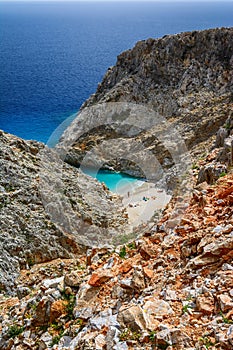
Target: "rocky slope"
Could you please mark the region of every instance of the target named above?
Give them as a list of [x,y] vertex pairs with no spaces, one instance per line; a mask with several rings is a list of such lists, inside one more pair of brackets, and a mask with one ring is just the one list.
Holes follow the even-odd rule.
[[[177,224],[175,220],[180,213],[183,198],[175,192],[160,221],[149,226],[142,236],[116,248],[111,247],[86,249],[78,232],[69,233],[65,228],[72,228],[73,218],[82,217],[84,231],[93,228],[90,233],[95,235],[103,227],[116,228],[123,232],[128,228],[118,200],[99,184],[60,160],[57,168],[52,153],[44,157],[44,145],[34,142],[27,142],[8,134],[0,133],[0,174],[1,284],[5,288],[0,295],[0,349],[71,350],[125,350],[178,349],[182,350],[233,349],[233,175],[232,171],[233,157],[232,72],[232,29],[218,29],[207,31],[168,36],[158,40],[149,39],[136,45],[134,49],[119,56],[117,66],[110,69],[96,93],[85,105],[89,106],[98,101],[132,101],[133,96],[141,103],[149,103],[155,110],[161,107],[170,127],[178,126],[181,139],[185,139],[194,159],[191,170],[183,175],[195,183],[190,202],[182,216],[182,220]],[[164,168],[174,167],[165,148],[147,131],[139,132],[138,128],[126,127],[121,121],[114,130],[107,125],[95,129],[95,134],[90,132],[89,125],[80,132],[81,141],[76,139],[79,124],[72,124],[72,134],[65,134],[58,148],[72,162],[80,163],[80,155],[102,141],[110,141],[113,135],[127,148],[127,141],[135,139],[154,152]],[[56,225],[51,218],[63,217],[62,208],[54,207],[54,194],[70,205],[74,214],[66,223],[56,220]],[[135,171],[135,163],[122,163],[118,161],[107,164],[128,171]],[[73,140],[75,147],[66,154]],[[90,206],[90,196],[84,197],[86,192],[90,195],[94,205]],[[7,295],[13,291],[18,294],[14,297]],[[101,108],[94,111],[101,117]],[[160,130],[157,125],[153,135]]]
[[[174,229],[167,231],[166,226],[173,213],[173,205],[175,198],[171,201],[158,225],[153,226],[144,236],[115,250],[107,249],[92,249],[77,259],[59,259],[41,264],[37,264],[26,270],[22,270],[17,282],[17,297],[10,298],[2,294],[0,303],[1,323],[0,349],[54,349],[58,350],[129,349],[143,350],[159,349],[202,350],[233,349],[233,210],[233,173],[229,168],[229,174],[222,174],[211,186],[204,181],[195,186],[191,202],[179,224]],[[197,180],[201,169],[217,164],[219,155],[223,153],[225,147],[215,148],[204,158],[198,159],[193,170],[193,175]],[[233,128],[231,127],[226,138],[233,137]]]
[[[89,108],[92,115],[90,126],[95,118],[97,125],[84,130],[82,134],[77,135],[77,140],[73,139],[73,147],[69,152],[66,159],[68,163],[79,166],[86,152],[104,140],[114,139],[118,138],[120,143],[124,144],[124,148],[129,150],[132,139],[137,139],[144,147],[155,155],[164,170],[173,167],[174,163],[171,155],[156,134],[163,132],[160,122],[152,124],[150,129],[146,125],[132,135],[132,127],[119,128],[119,123],[114,123],[114,116],[110,123],[105,121],[104,125],[99,126],[97,121],[100,116],[91,109],[92,105],[110,103],[132,103],[138,106],[142,105],[155,111],[154,120],[158,114],[167,121],[166,126],[170,131],[166,132],[172,134],[172,130],[178,130],[188,149],[191,150],[199,144],[206,141],[217,132],[218,128],[225,122],[232,109],[233,73],[233,28],[223,28],[201,31],[190,32],[166,36],[160,39],[150,39],[138,42],[134,48],[119,55],[115,66],[108,69],[95,94],[90,97],[84,104],[82,110],[86,117],[81,119],[87,118],[85,110]],[[113,168],[137,176],[146,177],[134,159],[122,159],[121,154],[117,157],[113,154],[112,158],[104,154],[99,155],[103,168]],[[129,108],[127,104],[122,114],[127,114]],[[68,134],[72,133],[72,128],[67,130]],[[135,126],[131,119],[131,126]],[[138,150],[136,155],[140,155]]]
[[[47,150],[43,144],[31,141],[26,141],[0,131],[0,249],[1,253],[0,260],[1,288],[6,288],[8,292],[13,292],[14,279],[22,268],[38,263],[58,258],[68,258],[83,252],[89,244],[84,244],[88,238],[88,231],[91,227],[91,233],[94,237],[91,243],[95,245],[94,238],[101,228],[112,228],[115,233],[118,227],[123,228],[126,222],[118,198],[104,189],[100,183],[90,177],[80,173],[78,169],[73,168],[65,164],[61,164],[62,178],[62,189],[53,188],[59,175],[55,167],[49,170],[43,150]],[[58,192],[63,196],[63,202],[67,204],[72,212],[68,218],[70,222],[73,214],[75,221],[75,229],[70,223],[69,227],[66,222],[68,210],[64,218],[62,211],[65,207],[58,208],[59,199]],[[78,224],[78,219],[81,219],[82,227]],[[54,212],[60,220],[53,217]],[[54,195],[56,199],[53,203]]]

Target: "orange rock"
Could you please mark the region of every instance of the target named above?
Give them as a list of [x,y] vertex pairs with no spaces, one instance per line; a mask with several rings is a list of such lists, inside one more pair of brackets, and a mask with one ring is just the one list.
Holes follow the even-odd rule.
[[228,295],[222,294],[218,296],[219,301],[221,310],[224,312],[228,311],[233,309],[233,305],[232,298],[228,296],[230,295]]
[[150,279],[152,279],[154,275],[154,271],[146,267],[143,268],[145,276],[149,278]]
[[152,244],[145,244],[147,243],[143,244],[140,248],[140,251],[139,251],[141,255],[144,260],[148,260],[157,256],[158,254],[156,248],[157,247]]
[[231,187],[222,192],[218,195],[218,198],[222,199],[225,198],[230,195],[233,191],[233,186],[231,186]]
[[113,276],[110,272],[106,270],[101,270],[103,271],[94,272],[88,282],[88,284],[94,287],[97,287],[101,285],[105,282],[112,278]]
[[107,326],[103,326],[101,330],[101,334],[102,334],[106,335],[109,329],[109,327]]
[[131,261],[129,260],[125,260],[121,265],[119,268],[119,272],[124,273],[126,273],[131,270],[133,266]]
[[61,316],[66,314],[66,302],[63,300],[58,300],[54,302],[53,302],[51,306],[50,313],[50,321],[51,323]]
[[214,300],[213,298],[209,296],[210,297],[203,296],[205,295],[202,295],[198,296],[196,301],[197,307],[199,311],[205,314],[211,314],[214,310]]

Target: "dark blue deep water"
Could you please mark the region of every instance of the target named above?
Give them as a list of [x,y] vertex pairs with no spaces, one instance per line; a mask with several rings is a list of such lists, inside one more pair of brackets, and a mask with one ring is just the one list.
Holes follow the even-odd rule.
[[142,2],[98,2],[50,2],[36,2],[8,3],[0,2],[0,128],[27,139],[34,139],[46,142],[56,127],[69,116],[76,112],[84,101],[93,93],[108,67],[115,64],[117,55],[124,50],[130,48],[139,40],[185,31],[233,25],[233,2],[180,2],[176,3],[162,2]]

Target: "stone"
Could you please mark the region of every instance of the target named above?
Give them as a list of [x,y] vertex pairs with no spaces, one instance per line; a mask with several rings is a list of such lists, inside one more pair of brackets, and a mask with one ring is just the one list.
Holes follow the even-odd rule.
[[61,277],[60,277],[52,279],[46,279],[43,281],[43,285],[46,289],[53,288],[57,288],[61,291],[65,290],[64,289],[64,276],[63,276]]
[[227,312],[229,310],[233,309],[233,299],[229,296],[225,294],[222,294],[218,296],[219,301],[221,310],[223,311],[221,312]]
[[174,301],[178,299],[177,294],[178,293],[174,290],[170,290],[172,289],[167,288],[164,294],[165,294],[165,299],[166,301],[170,301],[172,300]]
[[231,325],[228,330],[227,333],[227,337],[229,342],[233,347],[233,325]]
[[216,147],[223,147],[224,143],[224,141],[228,136],[228,130],[226,128],[220,127],[220,128],[217,133],[216,138],[215,144],[216,142]]
[[143,268],[144,276],[148,278],[148,279],[152,279],[154,275],[154,271],[153,270],[148,268],[149,267],[145,267]]
[[51,306],[53,302],[53,298],[52,298],[48,296],[44,296],[39,302],[36,307],[35,313],[33,316],[32,321],[32,325],[37,327],[40,326],[46,326],[48,323],[50,319],[50,314]]
[[90,324],[92,327],[92,328],[100,330],[101,329],[105,326],[108,327],[112,326],[115,327],[119,327],[119,324],[117,320],[117,315],[112,315],[112,311],[111,309],[107,309],[99,314],[99,315],[94,317],[90,320]]
[[63,300],[57,300],[51,304],[50,313],[50,323],[52,323],[57,320],[62,316],[67,314],[66,308],[67,304],[68,303]]
[[28,295],[28,293],[29,295],[31,291],[30,288],[23,286],[18,286],[17,289],[17,295],[19,299],[21,299]]
[[61,350],[65,349],[70,350],[70,346],[72,339],[71,337],[67,336],[63,336],[59,342],[58,347],[58,349],[56,350]]
[[119,268],[119,272],[124,274],[125,273],[129,272],[133,267],[131,260],[128,259],[126,260],[121,264]]
[[224,139],[223,146],[220,150],[218,156],[217,160],[220,162],[225,163],[229,166],[232,166],[233,162],[233,135],[232,135],[227,138]]
[[52,341],[52,337],[50,333],[46,332],[45,333],[44,332],[40,338],[39,345],[39,349],[47,349],[50,345]]
[[165,301],[160,299],[156,299],[152,298],[145,302],[144,306],[143,307],[143,312],[147,314],[151,315],[154,317],[161,317],[167,315],[173,315],[174,313],[174,312],[168,302]]
[[123,326],[121,327],[129,328],[133,331],[138,332],[136,331],[140,331],[145,328],[146,324],[143,315],[143,311],[141,307],[136,305],[133,305],[126,308],[124,306],[120,308],[117,318],[117,321]]
[[99,334],[95,339],[95,349],[98,350],[102,350],[106,345],[105,336],[103,334]]
[[214,298],[209,296],[207,297],[203,295],[199,295],[196,299],[197,309],[204,314],[210,315],[211,314],[214,312],[214,306],[215,308],[214,302]]
[[142,266],[138,265],[140,266],[135,266],[134,269],[132,277],[131,284],[132,288],[138,291],[145,289],[145,285],[144,272]]
[[132,290],[133,288],[132,282],[132,278],[128,278],[120,280],[120,287],[122,287],[124,289],[128,290]]
[[65,285],[72,287],[77,287],[81,284],[82,280],[82,278],[79,273],[76,272],[78,271],[73,271],[69,273],[67,273],[64,277],[64,281]]
[[144,258],[142,259],[148,260],[157,256],[158,254],[157,249],[156,251],[156,246],[155,246],[151,244],[146,243],[140,246],[140,250],[139,251],[141,255]]
[[176,346],[178,345],[183,346],[183,348],[187,349],[186,345],[187,346],[190,340],[188,336],[181,331],[180,329],[176,328],[167,328],[166,326],[166,328],[156,333],[156,340],[157,344],[161,346],[166,345],[172,345]]
[[118,337],[120,333],[120,332],[118,328],[120,327],[109,326],[106,336],[105,341],[106,339],[106,349],[108,350],[112,350],[114,348],[115,344],[119,344],[119,339]]
[[100,289],[99,287],[93,287],[88,284],[82,284],[76,296],[76,300],[77,304],[79,301],[84,301],[90,304],[91,303],[95,300],[98,295],[98,293]]
[[106,282],[112,278],[113,278],[113,274],[107,270],[98,270],[100,271],[95,271],[92,275],[88,282],[88,284],[94,287],[98,287],[102,285]]
[[85,303],[86,307],[80,307],[80,305],[79,305],[75,307],[73,312],[75,320],[76,319],[80,319],[87,320],[92,317],[94,312],[94,308],[88,307],[88,303]]
[[227,173],[227,166],[224,164],[218,163],[220,164],[212,163],[214,164],[209,164],[201,168],[199,172],[198,177],[197,184],[199,184],[203,182],[207,182],[209,184],[214,184],[214,182],[216,182],[223,173]]

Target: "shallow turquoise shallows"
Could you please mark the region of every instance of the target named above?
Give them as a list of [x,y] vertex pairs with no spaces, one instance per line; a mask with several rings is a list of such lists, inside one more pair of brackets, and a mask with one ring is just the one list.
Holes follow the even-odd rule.
[[123,187],[129,187],[138,181],[138,179],[121,173],[108,171],[106,170],[99,170],[97,174],[94,170],[89,169],[85,169],[85,173],[95,178],[100,182],[101,182],[105,183],[108,188],[112,191],[117,193],[120,192]]

